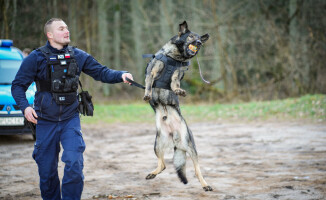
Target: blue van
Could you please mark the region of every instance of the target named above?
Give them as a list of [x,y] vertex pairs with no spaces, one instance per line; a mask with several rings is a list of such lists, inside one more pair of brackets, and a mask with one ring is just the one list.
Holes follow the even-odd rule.
[[[33,131],[32,126],[24,117],[21,110],[20,110],[11,94],[11,85],[20,66],[24,58],[22,52],[18,49],[13,46],[13,40],[0,40],[0,135],[26,134],[32,134],[35,141],[35,134]],[[33,82],[26,92],[26,96],[28,101],[31,106],[33,106],[34,97],[36,90],[35,82],[34,84]]]

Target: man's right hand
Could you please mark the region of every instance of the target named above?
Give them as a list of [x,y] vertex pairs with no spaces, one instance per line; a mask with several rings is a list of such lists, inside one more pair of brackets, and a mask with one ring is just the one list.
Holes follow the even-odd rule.
[[37,120],[36,120],[38,117],[35,111],[32,107],[27,107],[24,112],[24,115],[27,120],[35,124],[37,124]]

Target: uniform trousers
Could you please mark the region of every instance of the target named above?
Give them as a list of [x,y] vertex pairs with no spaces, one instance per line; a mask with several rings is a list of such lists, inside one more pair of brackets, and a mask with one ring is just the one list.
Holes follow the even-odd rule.
[[[36,128],[36,141],[34,146],[33,157],[37,164],[40,178],[40,185],[41,195],[44,200],[80,200],[84,185],[83,164],[83,153],[85,150],[85,144],[82,135],[79,115],[77,112],[74,116],[67,120],[56,122],[39,119]],[[62,181],[61,190],[60,189],[60,182],[58,174],[58,164],[60,148],[60,142],[63,149],[61,160],[65,163],[64,174]]]

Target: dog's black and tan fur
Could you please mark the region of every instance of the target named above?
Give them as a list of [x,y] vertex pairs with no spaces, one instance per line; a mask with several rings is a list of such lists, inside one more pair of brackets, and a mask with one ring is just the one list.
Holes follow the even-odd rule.
[[[212,189],[205,181],[201,173],[198,161],[198,157],[193,136],[185,120],[181,114],[179,106],[178,95],[182,96],[186,96],[186,91],[180,88],[180,80],[182,79],[186,67],[182,66],[175,70],[171,78],[170,89],[166,89],[153,87],[153,83],[158,79],[166,66],[162,61],[154,57],[149,63],[146,72],[146,77],[145,81],[146,85],[144,100],[149,102],[156,114],[156,119],[157,135],[156,135],[154,151],[158,158],[158,167],[148,175],[145,179],[153,179],[156,175],[160,173],[165,169],[164,156],[164,150],[168,147],[174,147],[174,151],[173,162],[178,175],[181,181],[185,184],[188,182],[186,176],[186,153],[188,153],[194,164],[196,175],[205,191],[212,191]],[[155,55],[162,54],[179,62],[187,62],[197,54],[202,44],[208,40],[209,36],[208,34],[200,36],[197,34],[190,31],[185,20],[182,24],[179,24],[179,34],[175,36],[158,51]],[[196,51],[190,50],[190,45],[196,47]]]

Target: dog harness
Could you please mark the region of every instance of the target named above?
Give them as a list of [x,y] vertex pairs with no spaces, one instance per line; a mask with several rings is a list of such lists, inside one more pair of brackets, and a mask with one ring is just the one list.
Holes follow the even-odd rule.
[[78,71],[78,67],[75,59],[74,58],[74,54],[73,47],[69,46],[67,47],[66,51],[60,54],[53,54],[47,46],[43,46],[38,49],[43,53],[47,60],[47,80],[40,80],[36,81],[37,91],[47,91],[52,93],[55,100],[57,104],[70,104],[76,101],[77,90],[78,88],[79,76],[77,75]]
[[[190,62],[184,62],[178,61],[162,54],[152,55],[154,54],[145,54],[144,53],[143,58],[152,57],[152,59],[154,58],[163,62],[165,66],[164,67],[162,72],[158,78],[159,79],[154,80],[153,86],[151,87],[156,88],[161,88],[171,90],[171,86],[170,86],[172,79],[171,79],[173,74],[176,70],[180,70],[181,67],[186,67],[190,65]],[[182,76],[180,80],[184,77]],[[147,67],[146,70],[147,72]]]

